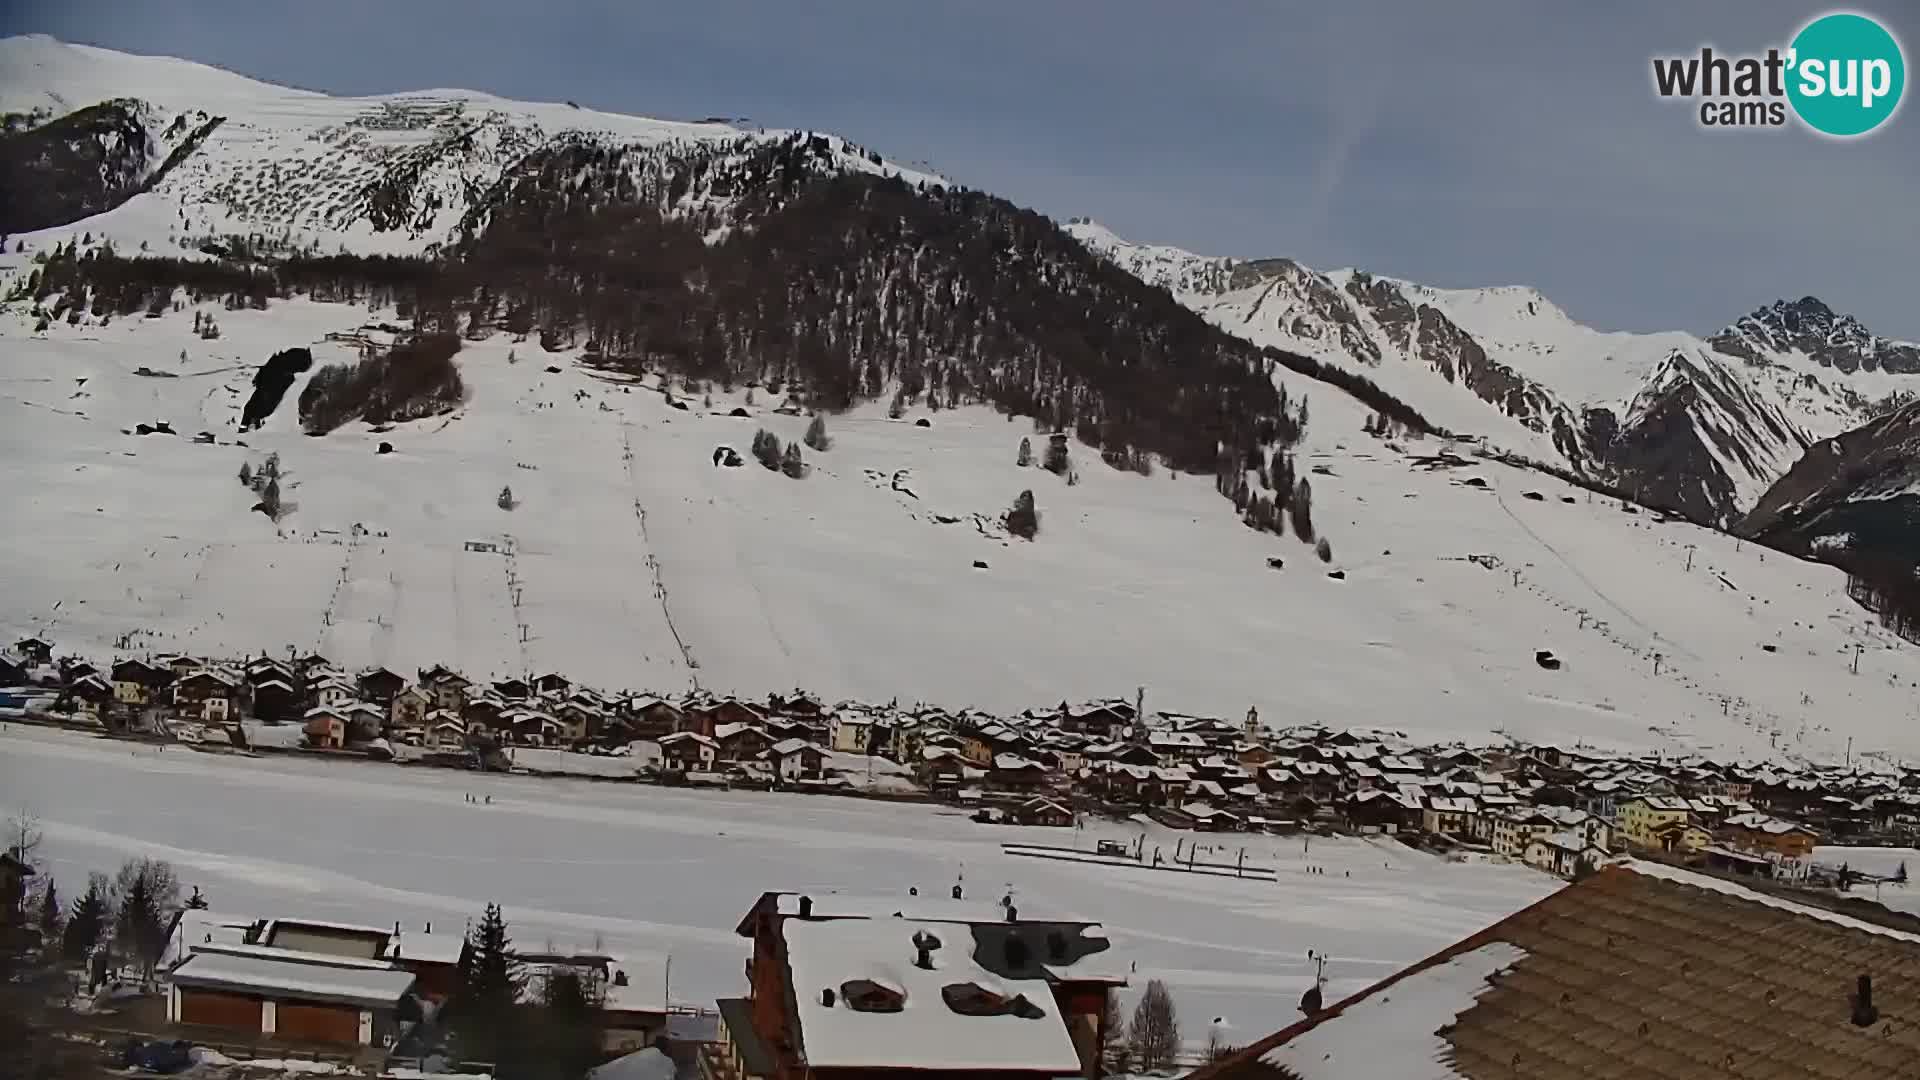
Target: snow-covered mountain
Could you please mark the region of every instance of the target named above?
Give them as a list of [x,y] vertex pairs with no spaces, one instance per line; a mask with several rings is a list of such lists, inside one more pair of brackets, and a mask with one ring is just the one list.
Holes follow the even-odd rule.
[[[1843,574],[1633,507],[1378,417],[1391,398],[1358,399],[1255,345],[1276,345],[1367,377],[1443,426],[1562,462],[1593,457],[1587,406],[1600,401],[1633,431],[1757,409],[1771,381],[1698,389],[1752,362],[1645,347],[1640,374],[1602,377],[1562,354],[1583,331],[1521,291],[1439,292],[1371,276],[1107,244],[1105,253],[1200,309],[1206,320],[1096,258],[1041,216],[898,169],[839,138],[669,123],[448,91],[351,101],[271,87],[182,62],[20,39],[0,43],[0,103],[40,129],[93,102],[130,98],[169,115],[223,117],[198,146],[108,211],[10,238],[1,260],[0,413],[10,526],[0,537],[0,627],[85,652],[319,650],[347,665],[452,663],[476,678],[554,669],[609,689],[789,691],[1008,710],[1147,687],[1150,707],[1398,729],[1423,737],[1512,736],[1736,756],[1838,757],[1845,747],[1920,756],[1907,715],[1920,657],[1847,599]],[[422,330],[457,341],[458,397],[392,400],[415,372],[351,366]],[[1283,458],[1313,527],[1248,528],[1220,494],[1236,481],[1271,506]],[[752,460],[761,429],[787,447],[804,438],[808,400],[841,394],[825,451],[808,444],[796,478]],[[296,348],[312,354],[256,431],[239,422],[268,358]],[[359,417],[315,422],[317,400],[369,374],[374,387]],[[1824,368],[1788,349],[1765,356],[1778,371],[1857,380],[1905,376]],[[278,454],[281,513],[236,477]],[[1032,542],[1007,535],[1006,510],[1029,490],[1041,523]],[[426,252],[434,261],[302,260],[293,251]],[[1070,458],[1058,472],[1019,463],[1023,439],[1043,462],[1057,431]]]
[[[87,230],[145,243],[156,253],[194,252],[204,241],[251,236],[287,247],[410,255],[441,245],[510,168],[541,148],[584,146],[723,155],[792,137],[792,131],[743,130],[722,122],[677,122],[610,114],[563,103],[525,103],[464,90],[433,90],[359,98],[335,97],[263,83],[212,67],[171,58],[138,56],[36,36],[0,39],[0,110],[13,134],[0,141],[0,163],[36,159],[42,144],[58,141],[71,154],[109,158],[114,165],[101,193],[59,221],[29,220],[9,227],[15,232],[67,224],[111,209]],[[822,153],[841,169],[903,176],[912,183],[939,179],[889,164],[842,139],[820,136]],[[106,133],[68,118],[105,102],[112,105],[116,128]],[[198,145],[163,176],[155,176],[173,146],[193,132]],[[45,175],[45,184],[67,183],[63,175]],[[122,205],[138,190],[148,196],[129,206]]]
[[1495,446],[1616,483],[1645,501],[1723,525],[1752,507],[1812,442],[1859,425],[1920,387],[1920,349],[1880,339],[1811,298],[1762,308],[1709,339],[1682,332],[1640,334],[1602,331],[1583,325],[1531,288],[1438,289],[1352,270],[1318,272],[1286,259],[1244,261],[1201,256],[1169,247],[1132,244],[1092,221],[1074,220],[1066,227],[1087,246],[1148,283],[1165,288],[1214,323],[1254,342],[1307,352],[1324,362],[1360,371],[1451,430],[1484,436]]

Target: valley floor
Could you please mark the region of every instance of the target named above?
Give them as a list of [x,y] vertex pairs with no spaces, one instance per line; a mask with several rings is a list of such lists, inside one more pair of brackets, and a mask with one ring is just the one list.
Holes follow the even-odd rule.
[[[141,746],[13,725],[0,734],[0,784],[9,811],[28,808],[42,820],[51,872],[65,894],[78,894],[89,871],[111,871],[130,856],[165,858],[224,915],[306,915],[361,924],[460,929],[490,901],[502,903],[515,939],[530,946],[602,944],[622,956],[635,987],[659,987],[676,1002],[701,1003],[743,990],[741,966],[751,948],[732,928],[763,889],[878,895],[939,894],[961,879],[970,896],[996,899],[1011,890],[1024,913],[1079,915],[1103,921],[1138,990],[1151,977],[1167,981],[1197,1040],[1211,1017],[1223,1016],[1249,1039],[1290,1021],[1314,970],[1307,951],[1328,954],[1329,995],[1349,993],[1551,892],[1561,881],[1523,866],[1448,863],[1385,840],[1222,837],[1220,859],[1231,862],[1244,842],[1249,863],[1278,867],[1277,882],[1243,881],[1013,857],[1001,853],[1002,841],[1092,846],[1100,838],[1131,840],[1144,830],[1127,822],[1091,825],[1081,831],[979,825],[952,811],[778,794],[683,792],[651,787],[266,757],[252,759]],[[1172,851],[1177,834],[1149,826],[1147,844]]]

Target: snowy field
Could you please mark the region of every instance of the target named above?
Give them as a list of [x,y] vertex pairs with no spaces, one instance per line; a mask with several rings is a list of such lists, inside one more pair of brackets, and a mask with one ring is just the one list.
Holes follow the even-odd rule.
[[[1246,842],[1249,861],[1280,868],[1275,884],[1003,856],[1002,841],[1075,844],[1074,831],[979,825],[952,811],[826,797],[682,791],[376,765],[164,751],[14,725],[0,736],[0,788],[8,811],[27,807],[42,817],[53,874],[64,893],[77,893],[87,873],[141,854],[167,859],[225,915],[296,915],[457,931],[490,900],[502,903],[517,941],[585,946],[597,938],[625,957],[635,986],[665,986],[671,953],[671,997],[693,1003],[740,992],[748,946],[732,929],[761,890],[941,895],[963,874],[969,896],[996,900],[1010,888],[1024,913],[1080,915],[1104,921],[1120,955],[1137,964],[1136,989],[1153,976],[1167,980],[1196,1040],[1212,1016],[1224,1016],[1248,1039],[1289,1022],[1313,974],[1307,950],[1329,953],[1330,998],[1341,997],[1548,894],[1559,882],[1524,866],[1448,864],[1391,843],[1341,840],[1220,837],[1225,862]],[[1137,836],[1136,827],[1114,824],[1085,829],[1076,842]],[[1155,829],[1147,842],[1173,851],[1174,836]],[[492,806],[465,804],[468,792],[493,798]]]
[[[1206,478],[1122,474],[1078,446],[1079,485],[1014,462],[1029,423],[973,408],[890,421],[874,410],[829,418],[833,449],[808,455],[809,478],[711,464],[716,446],[746,450],[759,426],[795,441],[808,422],[737,394],[674,410],[659,395],[499,335],[459,353],[469,401],[457,413],[376,433],[357,423],[318,439],[297,430],[297,383],[262,432],[236,433],[254,366],[283,347],[311,346],[318,364],[350,360],[353,347],[326,339],[368,322],[364,308],[293,301],[259,312],[216,311],[223,337],[201,342],[187,312],[35,333],[20,310],[0,313],[0,454],[9,475],[9,528],[0,540],[0,635],[34,632],[97,658],[146,649],[229,655],[314,648],[349,666],[453,664],[475,678],[556,670],[608,690],[765,692],[802,686],[827,696],[1012,710],[1147,687],[1149,707],[1240,717],[1251,704],[1269,725],[1386,726],[1422,739],[1512,737],[1739,757],[1811,757],[1920,756],[1920,726],[1911,722],[1920,652],[1882,632],[1844,594],[1842,574],[1689,526],[1628,513],[1546,477],[1477,461],[1454,470],[1417,467],[1435,441],[1389,445],[1360,432],[1365,410],[1328,387],[1290,377],[1313,411],[1301,462],[1334,566],[1321,566],[1304,543],[1244,529]],[[293,511],[276,529],[235,475],[271,451],[280,454]],[[1034,489],[1043,531],[1034,543],[1006,539],[996,520],[1022,488]],[[179,435],[133,435],[133,425],[163,420]],[[1552,649],[1564,667],[1541,669],[1535,650]],[[510,485],[520,508],[495,505]]]

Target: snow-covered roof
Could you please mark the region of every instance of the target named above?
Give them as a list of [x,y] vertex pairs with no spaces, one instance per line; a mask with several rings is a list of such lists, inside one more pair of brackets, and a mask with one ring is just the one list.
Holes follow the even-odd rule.
[[1265,1054],[1262,1061],[1287,1068],[1303,1080],[1350,1080],[1375,1077],[1438,1080],[1462,1076],[1450,1066],[1451,1047],[1440,1031],[1469,1009],[1490,987],[1489,977],[1525,959],[1527,952],[1506,942],[1493,942],[1413,973],[1351,1005],[1341,1013],[1301,1033]]
[[706,747],[716,747],[717,743],[711,738],[696,732],[684,731],[665,735],[658,740],[659,745],[664,747],[690,741]]
[[181,910],[179,920],[159,960],[159,967],[164,969],[184,959],[201,946],[219,944],[234,945],[243,943],[246,932],[257,921],[247,916],[217,914],[210,911],[187,908]]
[[774,743],[766,752],[770,756],[778,758],[808,751],[825,754],[825,750],[808,740],[797,738],[787,738]]
[[[807,1065],[816,1068],[880,1068],[910,1066],[922,1069],[1035,1071],[1071,1074],[1079,1072],[1079,1056],[1045,979],[1002,979],[973,961],[971,934],[948,924],[887,920],[788,921],[783,926],[796,1010],[798,1042]],[[942,988],[970,983],[1001,997],[1024,996],[1039,1015],[965,1015],[948,1006]],[[851,1008],[841,988],[854,980],[868,980],[901,996],[899,1011],[871,1012]],[[932,951],[932,969],[916,966],[914,935],[925,933],[941,941],[941,947]],[[823,991],[831,991],[832,1005],[823,1002]]]
[[464,938],[459,935],[404,931],[388,943],[388,958],[397,961],[416,960],[428,963],[452,965],[458,962],[465,942]]
[[272,997],[286,997],[342,1003],[373,1008],[390,1008],[414,985],[412,973],[385,967],[371,968],[344,964],[325,964],[250,955],[197,951],[169,974],[174,985],[211,988]]

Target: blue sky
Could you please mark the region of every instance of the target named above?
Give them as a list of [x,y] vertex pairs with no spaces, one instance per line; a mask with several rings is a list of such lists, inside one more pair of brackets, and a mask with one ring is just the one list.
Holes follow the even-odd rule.
[[[1842,144],[1794,131],[1705,132],[1688,105],[1653,97],[1650,56],[1777,45],[1824,7],[1762,0],[1683,4],[1402,3],[1146,2],[1115,0],[776,3],[450,0],[16,0],[0,5],[0,33],[37,32],[132,51],[186,56],[264,79],[349,95],[451,86],[664,117],[745,116],[769,126],[823,129],[1058,216],[1091,215],[1127,237],[1239,257],[1287,255],[1321,268],[1355,266],[1440,286],[1535,284],[1576,317],[1605,328],[1712,330],[1776,298],[1816,294],[1884,335],[1920,340],[1913,262],[1920,249],[1920,108],[1910,104],[1875,136]],[[1887,16],[1915,61],[1920,15],[1884,0],[1866,13]]]

